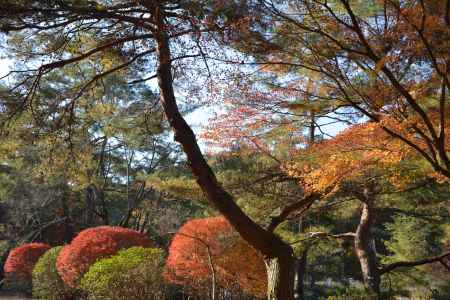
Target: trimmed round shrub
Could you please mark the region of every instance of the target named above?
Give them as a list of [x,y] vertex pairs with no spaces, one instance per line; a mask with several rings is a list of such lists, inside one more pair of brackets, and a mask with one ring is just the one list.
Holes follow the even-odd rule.
[[88,270],[90,266],[98,260],[114,255],[120,250],[135,246],[150,247],[152,242],[144,235],[130,229],[120,227],[106,226],[91,228],[84,230],[77,235],[70,244],[62,249],[59,254],[56,261],[56,268],[63,281],[71,288],[77,288],[82,277]]
[[33,297],[37,299],[53,300],[72,299],[72,291],[62,280],[56,270],[56,259],[63,247],[59,246],[51,249],[41,256],[34,268],[32,274]]
[[212,273],[210,260],[214,265],[214,269],[218,288],[223,288],[237,296],[241,291],[259,297],[264,297],[267,289],[267,282],[266,269],[262,255],[244,241],[223,216],[190,220],[185,223],[174,236],[171,242],[164,275],[168,282],[183,286],[199,296],[210,294]]
[[121,251],[116,255],[109,258],[105,258],[98,261],[90,267],[88,272],[83,276],[80,287],[88,295],[88,299],[117,300],[125,299],[146,300],[157,300],[164,299],[165,289],[162,274],[164,266],[164,253],[162,249],[152,248],[134,247]]
[[50,249],[49,245],[41,243],[28,243],[13,249],[9,254],[4,266],[5,280],[5,288],[10,289],[14,289],[26,292],[31,292],[32,271],[37,261],[46,251]]

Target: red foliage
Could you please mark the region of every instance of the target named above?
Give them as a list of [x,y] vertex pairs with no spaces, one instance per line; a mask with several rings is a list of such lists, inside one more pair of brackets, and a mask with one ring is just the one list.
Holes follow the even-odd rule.
[[264,295],[266,288],[266,275],[264,263],[261,255],[243,240],[226,220],[222,217],[207,218],[192,220],[183,225],[173,239],[170,246],[165,276],[168,281],[192,287],[198,291],[209,289],[212,275],[212,271],[209,259],[209,255],[214,266],[218,285],[224,287],[230,287],[238,285],[247,292],[258,295]]
[[79,283],[84,273],[88,271],[89,267],[98,260],[115,254],[122,249],[129,248],[134,246],[151,247],[151,241],[145,236],[133,230],[121,227],[101,226],[100,227],[90,228],[79,233],[70,244],[63,248],[58,256],[56,264],[57,270],[64,282],[71,287],[76,287]]
[[10,252],[4,266],[4,271],[6,276],[12,276],[21,278],[26,279],[31,279],[31,274],[35,264],[38,260],[46,251],[50,249],[49,245],[41,243],[28,243],[30,244],[25,244],[14,249]]

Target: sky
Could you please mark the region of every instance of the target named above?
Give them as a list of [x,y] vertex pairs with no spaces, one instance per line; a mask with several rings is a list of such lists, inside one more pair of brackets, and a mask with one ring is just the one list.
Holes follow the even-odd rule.
[[10,62],[8,60],[4,59],[0,59],[0,77],[1,77],[7,74],[8,70],[9,72]]

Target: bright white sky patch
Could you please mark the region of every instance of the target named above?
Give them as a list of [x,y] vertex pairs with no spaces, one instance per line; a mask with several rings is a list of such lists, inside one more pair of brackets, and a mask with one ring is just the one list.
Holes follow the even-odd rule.
[[6,75],[9,71],[11,66],[11,61],[10,61],[6,59],[0,59],[0,77],[2,77]]

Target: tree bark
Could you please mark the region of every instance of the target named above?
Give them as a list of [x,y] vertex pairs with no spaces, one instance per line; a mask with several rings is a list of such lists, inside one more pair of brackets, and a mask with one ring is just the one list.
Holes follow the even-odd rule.
[[63,243],[66,244],[70,243],[70,242],[73,238],[75,234],[73,226],[70,223],[70,214],[68,202],[70,198],[70,194],[69,190],[67,190],[65,185],[63,194],[61,198],[62,214],[62,219],[64,219],[62,226],[64,226],[64,232]]
[[380,274],[382,275],[386,273],[388,273],[398,268],[402,268],[409,267],[409,268],[437,262],[440,262],[446,269],[450,271],[450,265],[446,259],[450,259],[450,251],[447,251],[442,254],[437,256],[430,257],[414,261],[401,261],[395,262],[385,266],[380,270]]
[[252,246],[263,254],[270,263],[268,264],[269,276],[273,280],[270,285],[273,289],[268,291],[270,300],[294,300],[293,294],[294,274],[293,270],[294,262],[292,248],[273,233],[264,229],[248,217],[235,202],[233,197],[221,186],[212,170],[206,161],[199,147],[195,136],[192,130],[180,113],[177,104],[173,88],[173,80],[171,72],[171,55],[164,17],[160,7],[155,7],[154,14],[156,29],[153,33],[156,41],[158,64],[157,73],[162,105],[169,123],[174,133],[175,140],[180,143],[187,157],[189,166],[197,182],[209,200],[216,208],[230,223],[239,234]]
[[356,254],[361,266],[364,285],[369,292],[376,294],[380,294],[380,272],[379,272],[375,246],[375,242],[372,231],[372,227],[374,222],[374,213],[373,200],[369,192],[366,189],[364,198],[360,220],[355,236],[354,243]]
[[295,260],[293,256],[271,258],[266,260],[267,278],[268,287],[267,296],[267,300],[275,300],[294,299],[292,293],[294,289],[294,284],[293,280],[295,273]]
[[216,293],[217,295],[216,289],[217,291],[217,286],[216,281],[217,283],[215,266],[214,264],[209,246],[205,244],[206,246],[208,257],[208,263],[210,268],[211,274],[211,298],[212,300],[216,300],[217,298]]
[[304,284],[305,274],[307,266],[308,248],[304,250],[303,250],[301,255],[299,259],[297,259],[295,274],[294,299],[298,300],[303,300],[307,298],[305,298],[304,289]]
[[310,119],[309,136],[309,146],[311,146],[315,141],[315,129],[316,125],[315,120],[315,112],[312,110],[311,109],[310,115]]
[[92,226],[94,223],[94,213],[96,196],[95,195],[95,191],[93,185],[90,185],[86,188],[85,193],[86,211],[85,224],[88,226]]

